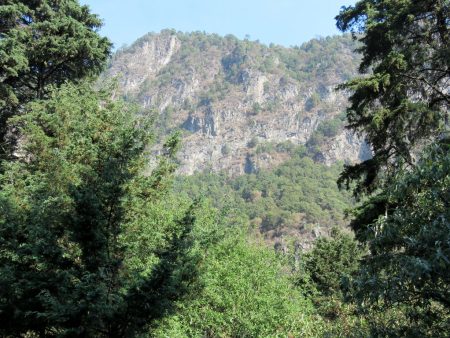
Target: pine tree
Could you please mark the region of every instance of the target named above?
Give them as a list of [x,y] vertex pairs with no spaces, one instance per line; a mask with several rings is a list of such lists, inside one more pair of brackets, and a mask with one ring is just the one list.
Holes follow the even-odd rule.
[[442,337],[448,336],[450,329],[450,207],[450,145],[436,144],[427,149],[414,169],[397,173],[392,183],[383,189],[383,197],[388,203],[387,213],[381,215],[377,209],[376,199],[380,196],[372,197],[355,211],[352,224],[359,224],[367,226],[366,238],[372,238],[368,241],[371,254],[363,259],[359,275],[354,284],[355,288],[354,298],[362,305],[363,311],[373,318],[377,312],[382,313],[389,309],[399,310],[405,318],[389,323],[393,326],[375,324],[378,334]]
[[[373,327],[375,335],[390,336],[447,336],[450,329],[450,307],[448,290],[450,286],[450,216],[448,211],[450,167],[448,163],[450,154],[448,115],[449,106],[450,56],[449,32],[450,26],[450,0],[400,0],[360,0],[353,6],[343,8],[337,18],[338,27],[344,31],[351,31],[362,43],[361,51],[363,57],[360,67],[361,72],[371,71],[365,76],[346,82],[342,87],[352,92],[348,114],[349,128],[365,135],[373,151],[373,158],[358,164],[346,167],[338,182],[350,188],[353,184],[356,197],[365,197],[363,202],[354,212],[351,224],[359,240],[368,244],[370,254],[365,257],[358,276],[353,282],[353,296],[369,320],[375,319]],[[381,323],[377,321],[386,313],[393,317]]]
[[110,52],[111,45],[107,38],[100,37],[96,31],[102,24],[97,16],[90,13],[88,7],[82,6],[75,0],[20,1],[16,0],[1,1],[0,8],[0,159],[10,157],[14,149],[14,143],[16,139],[13,135],[15,130],[14,126],[8,125],[8,119],[17,114],[23,112],[24,105],[32,100],[45,98],[52,86],[59,86],[68,81],[77,82],[87,77],[97,75],[103,68]]
[[449,0],[408,0],[394,1],[362,0],[351,6],[343,9],[337,17],[337,27],[343,31],[351,31],[362,44],[359,50],[363,57],[360,67],[361,72],[371,71],[369,75],[346,82],[342,87],[352,92],[348,114],[349,128],[364,134],[373,150],[373,158],[362,163],[347,167],[340,179],[340,183],[359,182],[355,190],[356,194],[373,191],[399,167],[412,166],[414,162],[414,150],[423,144],[438,139],[448,128],[448,112],[450,97],[448,89],[450,74],[450,38],[449,34],[450,4]]

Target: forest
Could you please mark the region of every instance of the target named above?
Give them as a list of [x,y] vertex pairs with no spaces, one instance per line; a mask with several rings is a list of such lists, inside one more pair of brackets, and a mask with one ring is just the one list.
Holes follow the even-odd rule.
[[[341,32],[351,35],[360,54],[358,76],[343,68],[344,81],[337,90],[349,93],[347,112],[320,124],[306,144],[255,142],[249,146],[256,152],[288,154],[289,159],[271,169],[265,169],[235,177],[207,170],[188,176],[177,175],[178,153],[186,133],[164,128],[119,90],[117,80],[102,77],[114,53],[111,41],[97,33],[103,21],[77,0],[52,0],[30,1],[8,0],[0,2],[0,337],[449,337],[450,333],[450,133],[449,117],[450,45],[450,0],[359,0],[336,13],[336,25]],[[317,160],[320,147],[344,127],[365,138],[373,156],[358,163],[338,162],[329,166]],[[285,71],[304,81],[311,67],[297,64],[282,47],[278,52],[290,66]],[[229,60],[228,82],[233,83],[237,67],[246,60],[245,49]],[[321,45],[313,42],[297,50],[301,54]],[[158,155],[151,151],[151,145],[163,142]],[[311,110],[320,100],[320,96],[311,96]],[[325,62],[336,62],[331,55]]]

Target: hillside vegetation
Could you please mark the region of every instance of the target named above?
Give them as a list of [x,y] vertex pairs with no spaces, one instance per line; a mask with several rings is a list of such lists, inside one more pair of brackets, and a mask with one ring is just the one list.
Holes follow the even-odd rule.
[[357,45],[348,35],[315,39],[300,46],[291,48],[274,45],[266,46],[256,41],[240,40],[230,34],[224,37],[199,32],[183,33],[170,30],[165,30],[159,33],[149,33],[131,45],[120,50],[114,55],[105,77],[118,76],[124,98],[152,111],[156,119],[156,128],[159,139],[179,128],[183,131],[183,141],[179,156],[180,162],[179,173],[190,174],[208,169],[226,172],[231,176],[254,172],[264,168],[271,168],[290,157],[264,151],[258,144],[290,142],[295,145],[308,145],[315,150],[316,160],[329,165],[341,160],[353,162],[370,157],[370,150],[362,139],[343,129],[342,116],[347,104],[346,95],[335,90],[338,84],[356,74],[359,57],[354,51]]
[[290,159],[272,170],[262,170],[254,174],[247,174],[231,179],[225,174],[209,173],[202,173],[185,177],[181,176],[176,179],[176,189],[194,199],[203,198],[210,199],[213,205],[219,209],[226,210],[228,217],[227,223],[231,225],[235,222],[234,215],[249,223],[255,234],[262,234],[266,241],[282,252],[293,251],[295,243],[300,244],[305,251],[310,248],[315,238],[323,235],[327,235],[332,227],[344,227],[348,223],[345,219],[345,211],[351,207],[352,201],[350,194],[344,191],[339,191],[335,180],[342,169],[342,164],[336,164],[329,167],[319,163],[315,163],[308,154],[307,149],[301,145],[297,147],[287,144],[278,146],[278,151],[289,154]]
[[[449,92],[450,1],[446,0],[358,0],[354,6],[343,7],[336,18],[338,28],[357,39],[361,58],[351,52],[355,45],[347,35],[310,41],[299,47],[289,48],[201,33],[184,34],[168,30],[148,35],[111,57],[111,43],[97,34],[102,21],[76,0],[5,1],[0,4],[0,337],[450,337],[450,153]],[[352,74],[358,62],[361,76]]]

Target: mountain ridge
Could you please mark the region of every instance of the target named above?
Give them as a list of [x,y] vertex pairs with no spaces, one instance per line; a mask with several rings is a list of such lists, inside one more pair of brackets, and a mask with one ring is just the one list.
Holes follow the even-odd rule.
[[205,170],[224,171],[233,176],[254,172],[262,168],[271,168],[287,159],[285,152],[276,151],[278,145],[285,143],[307,146],[315,160],[329,165],[338,161],[355,162],[370,157],[370,150],[362,139],[344,128],[343,113],[347,105],[346,93],[335,91],[336,86],[355,75],[359,58],[353,51],[357,46],[350,36],[337,36],[312,40],[300,46],[291,48],[238,39],[230,35],[223,37],[214,34],[177,32],[173,30],[164,30],[159,33],[150,33],[140,38],[133,44],[116,52],[105,75],[109,77],[118,76],[121,90],[127,99],[136,102],[145,109],[153,109],[157,116],[157,132],[161,138],[176,129],[183,130],[183,144],[179,156],[181,174],[191,174]]

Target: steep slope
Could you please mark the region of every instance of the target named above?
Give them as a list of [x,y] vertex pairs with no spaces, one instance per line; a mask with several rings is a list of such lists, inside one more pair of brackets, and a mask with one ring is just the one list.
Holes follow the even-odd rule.
[[350,37],[343,36],[313,40],[299,47],[289,48],[274,45],[266,46],[262,44],[229,36],[222,37],[203,33],[181,33],[170,30],[165,30],[157,34],[150,33],[136,41],[132,46],[117,51],[105,76],[118,76],[124,95],[130,100],[138,102],[142,107],[154,109],[158,115],[157,123],[160,136],[180,127],[184,132],[183,145],[180,155],[180,173],[189,174],[207,169],[226,172],[232,175],[255,172],[261,168],[271,168],[287,159],[286,152],[272,151],[277,147],[289,144],[306,144],[316,161],[331,164],[338,160],[357,161],[371,155],[370,151],[361,139],[343,129],[342,115],[347,101],[344,94],[335,91],[335,86],[355,74],[358,56],[352,52],[356,48]]
[[200,173],[188,176],[179,175],[176,180],[175,188],[178,194],[186,194],[193,199],[208,198],[217,209],[224,211],[221,222],[232,227],[243,222],[248,224],[253,234],[259,237],[261,235],[268,244],[283,252],[294,251],[296,243],[306,250],[310,249],[316,238],[326,234],[333,226],[344,227],[347,223],[344,212],[352,206],[351,192],[339,190],[336,183],[336,178],[343,167],[339,163],[329,166],[319,163],[315,163],[307,154],[304,145],[285,149],[290,158],[275,168],[268,170],[260,170],[254,174],[241,175],[235,178],[228,177],[222,173]]

